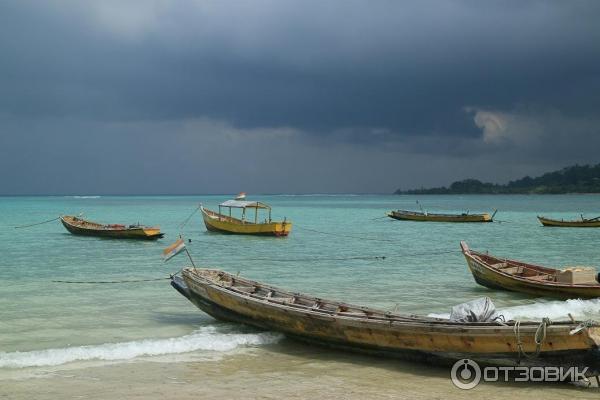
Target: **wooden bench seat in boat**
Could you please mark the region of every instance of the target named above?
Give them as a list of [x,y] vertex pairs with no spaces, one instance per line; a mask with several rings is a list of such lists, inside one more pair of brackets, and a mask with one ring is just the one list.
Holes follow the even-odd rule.
[[524,268],[523,267],[513,266],[506,266],[508,267],[504,267],[501,271],[508,274],[513,275],[518,275],[523,274],[524,270]]
[[539,274],[541,275],[537,275],[528,277],[528,279],[539,281],[555,281],[556,279],[555,275],[551,274]]
[[234,286],[235,289],[242,292],[249,293],[254,293],[257,291],[257,287],[253,286]]

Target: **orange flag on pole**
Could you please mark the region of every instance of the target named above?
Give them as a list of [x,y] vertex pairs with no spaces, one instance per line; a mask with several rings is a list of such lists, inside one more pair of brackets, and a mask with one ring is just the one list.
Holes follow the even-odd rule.
[[163,251],[163,261],[165,262],[176,255],[182,251],[186,248],[184,241],[180,237],[176,242],[169,246],[164,250]]

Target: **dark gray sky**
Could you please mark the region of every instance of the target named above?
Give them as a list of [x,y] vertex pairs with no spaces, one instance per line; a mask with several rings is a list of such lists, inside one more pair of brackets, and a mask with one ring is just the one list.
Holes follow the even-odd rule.
[[0,194],[72,194],[290,192],[390,192],[396,189],[447,184],[468,177],[500,182],[577,163],[600,163],[600,2],[596,1],[244,1],[7,1],[0,2]]

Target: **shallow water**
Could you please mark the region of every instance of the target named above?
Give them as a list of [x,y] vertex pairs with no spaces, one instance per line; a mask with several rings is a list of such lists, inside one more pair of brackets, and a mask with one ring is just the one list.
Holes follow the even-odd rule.
[[[572,229],[542,228],[536,219],[536,214],[575,219],[581,211],[588,216],[600,215],[600,195],[536,196],[368,196],[282,195],[251,197],[273,205],[273,216],[294,221],[293,233],[287,239],[220,235],[206,232],[197,212],[182,230],[177,227],[201,202],[211,209],[229,196],[84,197],[0,197],[0,248],[4,257],[0,263],[0,375],[13,376],[17,371],[56,366],[83,368],[101,360],[113,365],[138,359],[179,355],[226,354],[248,347],[266,348],[279,337],[215,321],[198,310],[169,286],[168,280],[122,284],[68,284],[51,282],[58,280],[83,281],[104,281],[164,278],[189,263],[183,254],[164,264],[160,252],[181,233],[193,241],[187,245],[197,265],[215,267],[294,290],[360,304],[420,314],[446,314],[453,305],[487,294],[501,311],[514,318],[566,318],[568,313],[580,318],[600,318],[599,300],[554,301],[486,289],[475,284],[459,251],[459,240],[467,240],[471,248],[540,264],[561,267],[569,265],[600,265],[600,229]],[[80,237],[69,234],[58,221],[23,229],[13,229],[18,225],[31,224],[65,214],[82,213],[88,219],[104,222],[160,225],[167,237],[154,243]],[[401,208],[416,209],[417,198],[429,212],[489,212],[497,207],[499,224],[457,224],[406,222],[382,218],[386,210]]]

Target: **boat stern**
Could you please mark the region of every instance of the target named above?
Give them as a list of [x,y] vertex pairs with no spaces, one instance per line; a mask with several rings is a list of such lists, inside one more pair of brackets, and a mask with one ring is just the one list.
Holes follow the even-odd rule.
[[[596,350],[600,349],[600,325],[595,325],[584,328],[586,332],[588,342],[591,348]],[[594,322],[590,321],[586,323],[583,324],[591,325]],[[600,357],[600,352],[598,356]]]
[[290,233],[292,229],[292,223],[290,222],[285,221],[281,222],[278,222],[274,223],[274,232],[276,236],[288,236]]
[[164,233],[161,233],[160,228],[156,227],[149,227],[147,228],[143,228],[143,232],[146,237],[151,238],[156,238],[156,239],[164,237]]
[[[586,376],[600,376],[600,325],[592,321],[586,321],[581,324],[571,332],[571,335],[583,334],[589,347],[589,349],[583,357],[580,364],[582,368],[587,368]],[[583,332],[576,332],[580,329]]]

